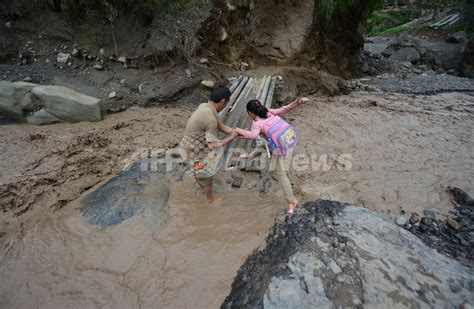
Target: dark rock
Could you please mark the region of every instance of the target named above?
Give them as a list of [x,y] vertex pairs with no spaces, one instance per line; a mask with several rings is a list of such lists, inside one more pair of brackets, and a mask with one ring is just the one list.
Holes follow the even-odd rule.
[[420,224],[427,226],[431,226],[433,225],[433,221],[432,218],[427,217],[423,217],[420,222]]
[[474,207],[474,199],[468,194],[461,189],[456,187],[449,187],[448,189],[449,191],[452,195],[454,200],[458,205],[463,206],[467,206]]
[[456,32],[447,37],[446,42],[451,43],[461,43],[465,41],[466,39],[466,33],[463,31],[460,31]]
[[414,225],[418,223],[419,221],[419,219],[418,214],[414,213],[412,213],[410,218],[409,221],[411,225]]
[[431,209],[425,209],[423,212],[425,216],[429,218],[434,219],[436,218],[436,212],[435,210],[430,208]]
[[407,61],[414,64],[418,62],[419,61],[421,56],[420,54],[415,48],[411,47],[406,47],[408,48],[402,48],[394,52],[390,57],[392,59],[403,62]]
[[424,242],[433,247],[440,252],[447,254],[454,257],[461,262],[471,267],[474,267],[474,259],[472,254],[474,247],[474,232],[471,230],[474,225],[474,209],[469,206],[465,205],[457,207],[453,217],[449,218],[444,222],[438,222],[426,217],[421,220],[421,224],[412,226],[408,230],[418,236]]
[[242,184],[243,180],[243,177],[233,176],[232,185],[232,187],[236,188],[240,188]]
[[468,43],[464,51],[462,58],[462,69],[463,75],[467,77],[474,78],[474,38],[471,38]]

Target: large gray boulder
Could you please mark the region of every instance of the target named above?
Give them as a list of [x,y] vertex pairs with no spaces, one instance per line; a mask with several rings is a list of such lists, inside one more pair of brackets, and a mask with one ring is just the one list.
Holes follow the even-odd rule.
[[398,61],[406,62],[406,61],[410,62],[414,64],[418,62],[420,59],[420,54],[415,48],[411,47],[406,47],[408,48],[403,48],[396,51],[391,55],[391,58]]
[[472,269],[451,258],[441,254],[424,244],[418,237],[379,214],[360,207],[329,201],[308,202],[290,219],[275,225],[267,239],[265,249],[255,252],[245,263],[238,272],[229,295],[221,308],[406,308],[458,308],[464,304],[473,304],[474,298],[471,288],[474,277]]
[[22,82],[17,82],[13,83],[4,81],[0,81],[0,116],[6,116],[21,121],[37,125],[49,124],[57,122],[66,122],[97,121],[102,120],[103,116],[99,104],[100,99],[81,94],[71,89],[60,86],[39,86],[35,84]]
[[81,94],[69,88],[58,86],[37,86],[32,89],[31,93],[45,103],[45,110],[63,121],[68,122],[97,121],[102,120],[102,116],[99,104],[100,99]]
[[31,105],[32,101],[31,94],[31,89],[36,85],[31,83],[21,82],[12,83],[4,81],[0,81],[0,115],[10,117],[19,120],[24,121],[24,113],[32,110]]
[[451,44],[442,42],[437,42],[433,43],[407,35],[403,35],[389,44],[384,50],[380,51],[380,54],[388,58],[399,61],[409,61],[414,64],[425,64],[435,68],[442,68],[447,71],[450,70],[455,70],[457,71],[461,69],[463,52],[466,45],[466,43]]

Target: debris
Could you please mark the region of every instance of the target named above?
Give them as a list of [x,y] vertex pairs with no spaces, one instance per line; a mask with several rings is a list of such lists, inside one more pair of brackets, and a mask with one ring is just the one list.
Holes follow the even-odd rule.
[[57,62],[62,63],[67,63],[70,57],[70,54],[68,53],[58,53],[57,58]]
[[432,209],[425,209],[423,212],[425,216],[429,218],[434,219],[436,218],[436,211]]
[[118,94],[114,91],[112,92],[107,96],[110,98],[115,98],[117,95]]
[[98,64],[97,64],[92,67],[96,70],[103,70],[103,69],[102,65]]
[[240,188],[242,184],[243,180],[243,177],[236,176],[232,176],[232,187],[235,188]]
[[127,60],[125,56],[122,56],[118,58],[118,62],[125,64],[127,61]]
[[242,71],[246,71],[249,67],[249,64],[245,62],[241,62],[240,66],[240,70]]
[[206,58],[200,58],[199,63],[202,64],[207,64],[205,65],[209,64],[209,60]]
[[202,82],[201,80],[201,85],[205,87],[205,88],[212,89],[214,88],[215,83],[213,81],[209,80],[203,80]]
[[405,225],[406,221],[407,220],[403,217],[401,216],[397,218],[395,222],[396,222],[397,225],[401,226]]
[[457,221],[453,219],[447,219],[446,222],[448,226],[455,230],[459,230],[459,225]]
[[225,28],[223,27],[220,28],[220,33],[217,39],[219,43],[220,42],[223,42],[227,40],[228,38],[228,34]]
[[192,76],[192,74],[189,68],[186,68],[185,73],[187,77],[187,78],[191,78]]
[[74,57],[78,57],[79,55],[79,50],[77,49],[75,47],[71,53],[72,56]]

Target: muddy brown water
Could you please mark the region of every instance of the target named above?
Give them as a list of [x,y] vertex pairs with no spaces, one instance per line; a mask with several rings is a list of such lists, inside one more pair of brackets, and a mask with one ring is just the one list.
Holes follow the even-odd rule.
[[169,201],[169,218],[160,229],[155,222],[152,210],[147,210],[110,228],[104,230],[97,226],[90,225],[81,217],[74,204],[57,211],[53,216],[44,215],[35,225],[22,227],[21,232],[9,234],[3,239],[5,249],[0,268],[3,283],[0,287],[0,308],[62,308],[67,307],[136,308],[140,307],[181,308],[218,308],[229,292],[231,283],[239,267],[253,250],[263,245],[264,240],[278,213],[283,213],[285,206],[277,195],[260,197],[258,192],[249,186],[253,179],[251,175],[246,175],[243,187],[235,189],[224,183],[220,194],[221,202],[213,206],[205,203],[203,196],[196,194],[196,187],[192,177],[186,177],[183,181],[172,184]]

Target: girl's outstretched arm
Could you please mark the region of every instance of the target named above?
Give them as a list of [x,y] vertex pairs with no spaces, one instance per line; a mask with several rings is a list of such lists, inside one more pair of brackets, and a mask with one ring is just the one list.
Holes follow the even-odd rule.
[[291,111],[299,105],[309,103],[309,99],[304,97],[299,99],[298,99],[289,104],[279,108],[275,109],[269,109],[269,112],[275,115],[282,115],[287,113]]
[[245,138],[252,139],[256,139],[257,137],[261,132],[261,128],[258,126],[254,125],[253,127],[252,125],[252,130],[247,130],[239,128],[237,128],[235,129],[237,133],[241,136]]

